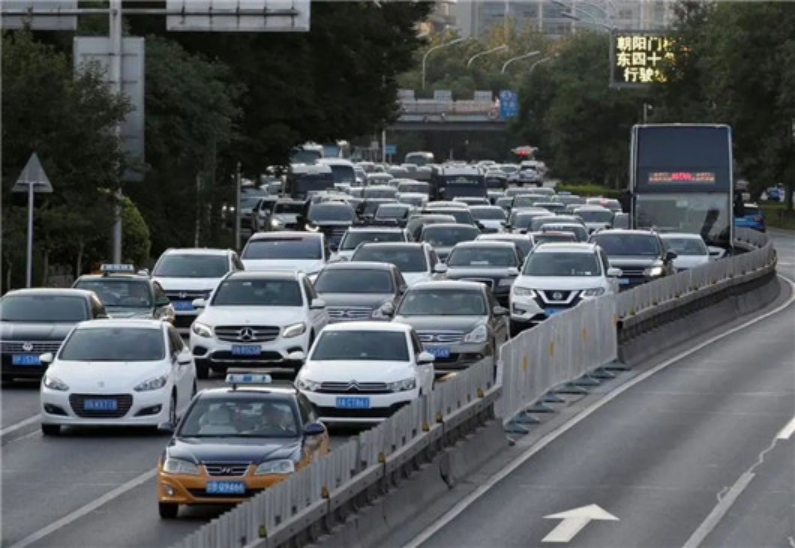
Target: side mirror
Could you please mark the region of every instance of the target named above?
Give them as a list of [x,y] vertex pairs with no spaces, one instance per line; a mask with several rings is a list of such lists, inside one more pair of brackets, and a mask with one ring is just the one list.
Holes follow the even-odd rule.
[[158,431],[164,433],[173,434],[176,429],[176,424],[168,422],[164,423],[162,423],[158,425]]
[[150,271],[147,269],[142,269],[137,272],[140,275],[146,276],[150,276]]
[[177,358],[177,363],[180,365],[190,365],[192,361],[191,355],[187,353],[181,353]]
[[394,315],[395,311],[394,304],[391,302],[386,302],[388,303],[385,303],[380,307],[380,311],[384,316],[391,317]]
[[441,274],[446,274],[448,270],[448,266],[445,264],[439,263],[433,269],[434,273]]
[[47,365],[51,364],[54,360],[54,354],[50,352],[39,355],[39,359],[42,364]]
[[496,316],[506,316],[510,313],[509,309],[506,308],[501,306],[495,306],[493,309],[493,314]]
[[398,287],[398,293],[401,294],[405,293],[407,291],[408,287],[406,284],[403,284]]
[[194,308],[205,308],[207,303],[205,299],[200,298],[192,301],[192,304]]
[[166,306],[170,304],[170,299],[167,297],[161,297],[156,299],[155,304],[155,305],[159,307]]
[[312,309],[323,309],[326,307],[326,303],[322,299],[316,298],[318,299],[313,299],[311,303],[309,308]]
[[433,363],[435,360],[435,356],[427,351],[423,351],[418,355],[417,360],[417,365],[423,365]]
[[289,361],[300,362],[304,362],[306,359],[306,355],[304,352],[300,351],[294,351],[290,353],[289,353],[287,357]]
[[665,260],[668,262],[672,261],[678,257],[677,253],[676,253],[672,251],[667,251],[665,255]]
[[618,277],[622,276],[623,272],[621,269],[612,267],[607,269],[607,276],[610,277]]
[[510,267],[508,270],[508,274],[513,277],[518,276],[520,272],[519,273],[519,268],[515,267]]
[[322,435],[327,431],[324,425],[320,423],[315,422],[313,423],[309,423],[305,426],[304,431],[304,437],[312,437]]

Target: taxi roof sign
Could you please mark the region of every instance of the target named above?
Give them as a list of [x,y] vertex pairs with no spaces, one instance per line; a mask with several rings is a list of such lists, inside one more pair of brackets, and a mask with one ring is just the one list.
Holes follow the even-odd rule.
[[134,265],[130,264],[103,264],[100,266],[100,270],[102,273],[123,272],[127,272],[131,273],[135,271]]
[[251,385],[272,384],[272,377],[267,374],[227,374],[225,381],[228,384],[232,384],[233,388],[239,385]]

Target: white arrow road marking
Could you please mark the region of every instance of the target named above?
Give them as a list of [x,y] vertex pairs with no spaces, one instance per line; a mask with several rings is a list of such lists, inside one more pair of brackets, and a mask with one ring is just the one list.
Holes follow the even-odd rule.
[[614,521],[619,521],[619,518],[607,512],[597,505],[593,504],[591,505],[582,507],[551,515],[545,516],[544,519],[559,519],[563,521],[554,528],[542,541],[546,543],[569,543],[591,520]]
[[778,434],[775,439],[781,439],[786,440],[790,438],[795,432],[795,416]]

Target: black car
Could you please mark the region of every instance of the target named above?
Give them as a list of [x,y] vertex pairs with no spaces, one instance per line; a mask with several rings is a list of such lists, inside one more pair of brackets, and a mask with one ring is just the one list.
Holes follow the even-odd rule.
[[433,247],[436,253],[442,261],[445,261],[448,255],[454,246],[462,242],[474,240],[481,234],[480,230],[473,226],[467,224],[453,223],[448,224],[442,223],[432,225],[424,226],[420,234],[419,241],[428,243]]
[[415,242],[418,239],[423,227],[427,225],[446,223],[455,223],[456,221],[455,217],[447,214],[429,214],[423,213],[411,217],[408,222],[406,227],[411,237]]
[[673,263],[677,255],[674,251],[666,251],[664,243],[656,232],[645,230],[604,230],[591,235],[589,241],[597,244],[604,249],[608,257],[611,267],[621,269],[622,274],[619,278],[620,289],[624,290],[651,281],[674,274],[675,270]]
[[350,321],[388,321],[393,313],[400,296],[405,292],[407,285],[398,268],[394,264],[373,262],[345,262],[327,265],[318,275],[314,283],[315,290],[326,305],[330,323]]
[[388,203],[379,205],[373,219],[373,224],[389,224],[402,227],[406,227],[410,214],[415,210],[411,205],[399,203]]
[[94,292],[80,289],[61,289],[35,288],[9,291],[0,300],[0,339],[2,346],[2,380],[8,381],[18,378],[40,379],[48,368],[40,360],[41,355],[47,353],[57,353],[66,336],[76,324],[83,321],[108,317],[105,307]]
[[357,207],[357,213],[363,222],[370,222],[374,217],[377,211],[382,204],[394,204],[398,203],[396,199],[392,198],[365,198]]
[[488,286],[501,305],[507,307],[509,302],[510,292],[511,287],[517,276],[522,265],[522,260],[515,244],[510,242],[488,241],[481,241],[460,242],[453,248],[448,257],[444,273],[448,279],[455,280],[480,282]]
[[348,228],[354,225],[357,220],[357,215],[353,207],[345,202],[323,202],[309,205],[306,216],[311,226],[324,233],[327,241],[331,250],[336,250]]

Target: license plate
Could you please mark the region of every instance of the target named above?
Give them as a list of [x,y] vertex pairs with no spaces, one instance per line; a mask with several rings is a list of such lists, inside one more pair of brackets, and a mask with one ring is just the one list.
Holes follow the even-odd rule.
[[83,404],[84,410],[89,411],[113,411],[117,410],[118,404],[115,399],[85,399]]
[[557,308],[548,308],[544,311],[547,317],[563,311],[563,309]]
[[194,309],[193,305],[191,301],[172,301],[173,308],[177,311],[193,311]]
[[626,278],[620,278],[619,280],[619,284],[622,285],[629,285],[630,283],[630,279]]
[[370,408],[370,397],[336,397],[336,408],[359,409],[366,409]]
[[241,481],[208,481],[206,489],[207,494],[245,494],[246,488],[245,483]]
[[443,347],[437,347],[429,346],[424,349],[431,354],[436,358],[450,358],[450,349]]
[[253,356],[257,356],[261,354],[262,350],[260,346],[234,345],[232,347],[232,355]]
[[40,359],[39,355],[20,354],[18,355],[12,355],[12,365],[20,365],[25,366],[36,365],[41,365]]

